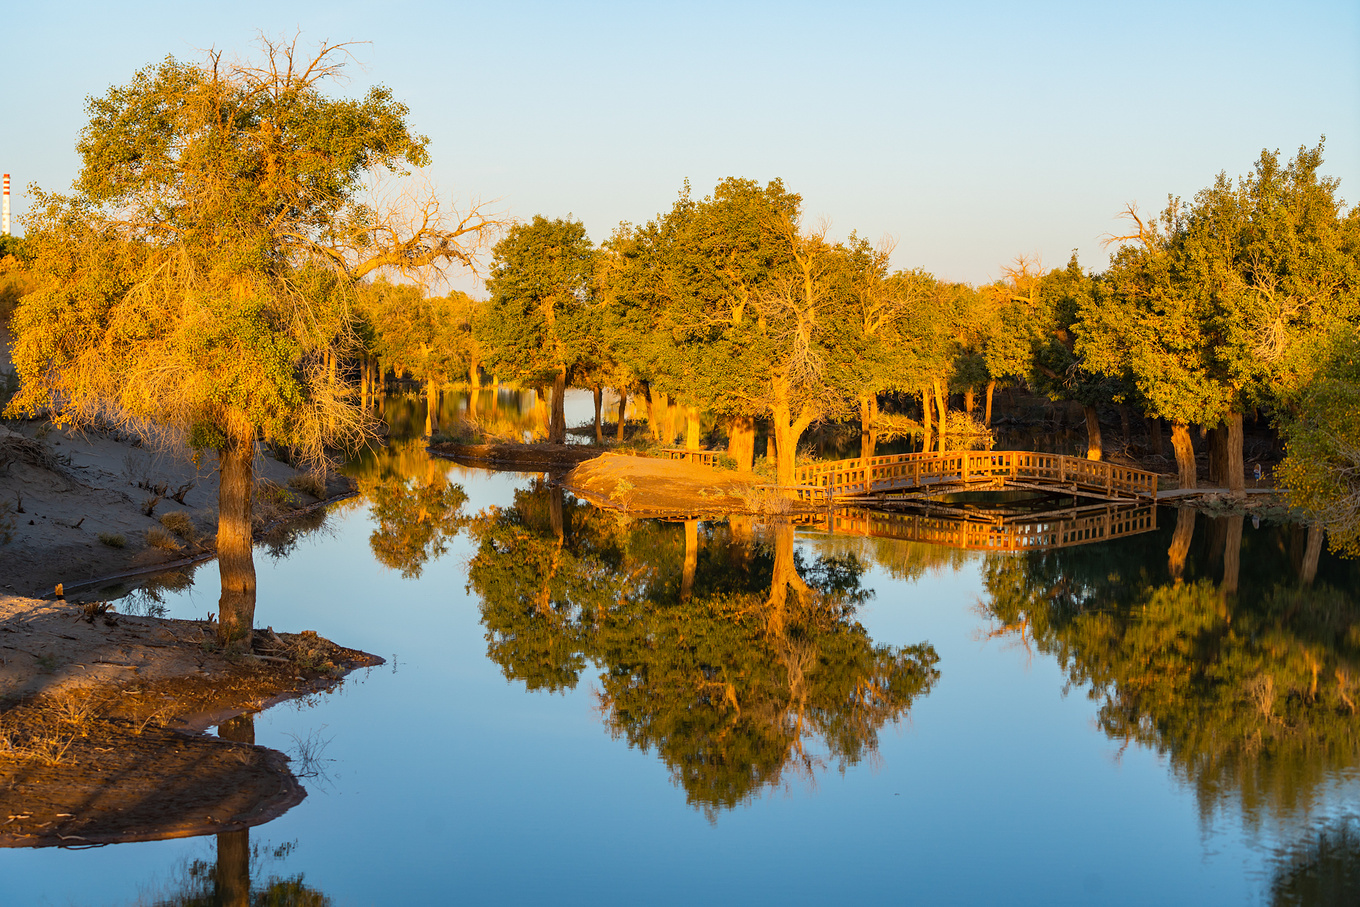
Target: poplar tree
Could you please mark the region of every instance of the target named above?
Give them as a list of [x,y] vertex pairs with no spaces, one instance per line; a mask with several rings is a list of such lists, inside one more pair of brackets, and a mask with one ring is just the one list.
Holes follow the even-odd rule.
[[471,263],[476,239],[493,224],[475,208],[458,223],[446,225],[433,198],[393,213],[362,203],[366,179],[428,164],[427,140],[409,129],[406,108],[385,87],[374,87],[360,100],[328,98],[319,87],[343,69],[345,45],[322,45],[314,55],[299,52],[295,42],[264,42],[261,62],[230,64],[214,51],[199,65],[168,58],[87,103],[90,117],[77,145],[83,164],[70,196],[36,192],[28,233],[37,290],[24,298],[14,316],[14,360],[23,384],[9,411],[50,415],[58,425],[91,426],[113,423],[156,441],[216,452],[220,484],[217,544],[222,583],[218,630],[223,643],[249,647],[256,592],[251,525],[254,459],[260,439],[292,447],[308,459],[323,461],[327,447],[360,439],[365,423],[338,362],[354,347],[351,310],[356,280],[384,268],[406,271],[453,262]]

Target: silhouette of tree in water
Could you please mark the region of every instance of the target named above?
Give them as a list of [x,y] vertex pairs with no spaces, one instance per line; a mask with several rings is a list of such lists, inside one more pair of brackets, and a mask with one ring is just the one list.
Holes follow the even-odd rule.
[[[861,585],[863,566],[853,557],[821,557],[809,565],[794,548],[792,526],[771,527],[764,542],[748,543],[743,527],[707,524],[700,533],[653,522],[627,524],[588,505],[564,500],[561,490],[539,484],[518,494],[513,507],[485,512],[470,530],[481,546],[469,567],[469,586],[480,595],[490,654],[508,678],[523,681],[529,689],[563,690],[574,687],[589,662],[601,668],[600,709],[613,735],[661,756],[690,801],[712,818],[793,774],[809,775],[833,763],[844,769],[876,752],[878,728],[902,718],[916,698],[927,694],[938,676],[936,652],[927,643],[908,647],[876,646],[852,616],[872,593]],[[685,569],[687,536],[695,566],[690,582]]]
[[[1069,688],[1082,688],[1099,705],[1098,724],[1112,739],[1148,746],[1167,756],[1174,771],[1195,789],[1204,813],[1237,798],[1249,824],[1266,817],[1287,818],[1307,809],[1333,771],[1360,764],[1360,602],[1354,597],[1358,572],[1353,564],[1325,563],[1328,581],[1314,581],[1318,566],[1306,557],[1290,564],[1286,528],[1254,532],[1244,539],[1241,516],[1214,519],[1200,545],[1191,545],[1185,520],[1176,529],[1117,543],[990,559],[984,572],[990,599],[983,607],[1007,635],[1021,634],[1041,652],[1055,656],[1067,675]],[[1161,562],[1152,547],[1170,542],[1169,557]],[[1137,564],[1167,562],[1166,571]]]

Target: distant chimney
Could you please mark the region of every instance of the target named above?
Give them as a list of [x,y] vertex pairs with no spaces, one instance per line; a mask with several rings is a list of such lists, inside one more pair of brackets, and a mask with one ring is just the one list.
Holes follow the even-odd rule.
[[10,175],[7,173],[3,175],[3,207],[0,213],[0,232],[4,235],[10,235]]

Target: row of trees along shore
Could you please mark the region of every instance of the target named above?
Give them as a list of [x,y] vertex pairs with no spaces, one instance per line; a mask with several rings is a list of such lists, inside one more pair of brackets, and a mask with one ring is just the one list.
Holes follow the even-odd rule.
[[[1024,260],[981,289],[889,267],[891,249],[852,235],[840,243],[802,223],[801,198],[776,181],[725,180],[700,201],[685,186],[670,210],[642,226],[623,224],[598,248],[578,221],[538,218],[509,228],[495,247],[484,303],[457,292],[438,299],[416,288],[434,267],[477,264],[481,244],[504,227],[477,206],[450,218],[431,194],[398,194],[397,204],[380,204],[373,185],[428,164],[428,140],[409,128],[407,107],[379,85],[357,100],[328,98],[319,87],[343,69],[344,45],[301,54],[294,42],[264,42],[259,62],[229,63],[216,51],[196,65],[168,58],[88,102],[90,120],[76,145],[83,165],[69,196],[35,190],[24,242],[6,244],[6,268],[23,270],[21,299],[4,298],[20,385],[5,412],[49,416],[59,425],[118,427],[216,456],[220,480],[218,548],[222,582],[220,636],[249,645],[256,595],[250,533],[254,455],[262,440],[322,463],[328,449],[366,436],[365,398],[389,368],[425,381],[430,391],[480,374],[554,388],[551,439],[563,441],[565,388],[606,386],[687,412],[687,444],[698,446],[701,415],[722,422],[738,467],[751,468],[758,419],[768,428],[779,484],[792,484],[799,439],[813,422],[860,419],[867,456],[881,433],[920,435],[926,449],[959,447],[972,422],[949,410],[950,395],[983,396],[986,424],[995,387],[1019,384],[1086,408],[1092,457],[1101,455],[1095,406],[1115,403],[1170,423],[1183,484],[1195,482],[1191,424],[1212,431],[1214,477],[1242,489],[1242,414],[1252,408],[1270,414],[1292,445],[1285,472],[1300,502],[1334,527],[1333,541],[1360,551],[1360,394],[1356,387],[1360,214],[1345,211],[1334,180],[1321,177],[1322,143],[1285,162],[1265,151],[1250,174],[1234,183],[1223,176],[1189,203],[1172,200],[1160,217],[1145,220],[1133,208],[1109,271],[1089,274],[1076,262],[1047,273]],[[880,414],[879,401],[919,397],[919,419]]]
[[[1089,458],[1102,457],[1098,407],[1144,416],[1156,452],[1168,425],[1182,488],[1197,484],[1192,426],[1208,437],[1210,482],[1242,493],[1244,414],[1270,418],[1294,452],[1283,470],[1305,504],[1320,514],[1346,500],[1354,517],[1360,429],[1356,424],[1355,333],[1360,320],[1360,214],[1339,199],[1337,181],[1321,176],[1322,143],[1283,162],[1277,152],[1264,151],[1250,174],[1235,181],[1223,175],[1188,202],[1173,198],[1157,217],[1126,209],[1127,234],[1107,238],[1116,251],[1103,274],[1084,270],[1076,259],[1048,272],[1022,257],[998,281],[979,287],[941,280],[921,270],[890,270],[890,247],[852,235],[840,243],[801,222],[801,198],[781,184],[730,178],[696,201],[687,183],[670,209],[644,225],[623,224],[599,247],[576,220],[538,218],[511,227],[495,248],[484,302],[459,293],[431,300],[412,288],[379,283],[364,288],[372,356],[433,386],[464,374],[475,384],[479,367],[501,379],[554,390],[549,440],[564,440],[563,392],[569,387],[611,388],[620,400],[619,429],[629,395],[686,412],[686,444],[699,446],[702,417],[720,423],[738,468],[751,469],[758,422],[767,429],[779,484],[792,484],[798,441],[813,422],[859,419],[865,457],[883,435],[913,434],[927,450],[967,447],[975,430],[990,426],[995,389],[1018,385],[1085,410]],[[912,401],[904,416],[879,412],[881,401]],[[963,412],[949,409],[961,395]]]

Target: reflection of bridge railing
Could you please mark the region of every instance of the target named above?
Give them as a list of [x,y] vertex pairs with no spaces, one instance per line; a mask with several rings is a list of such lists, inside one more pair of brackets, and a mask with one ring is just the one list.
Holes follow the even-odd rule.
[[1139,534],[1156,529],[1156,505],[1127,505],[1106,504],[1070,510],[1031,514],[1019,517],[988,517],[974,513],[965,516],[855,509],[838,509],[824,517],[823,528],[836,533],[924,542],[963,549],[995,551],[1029,551],[1068,547]]
[[1112,500],[1156,499],[1157,474],[1116,464],[1055,454],[1020,451],[959,451],[942,453],[919,453],[818,463],[797,468],[795,478],[801,500],[841,500],[879,496],[908,497],[917,492],[991,488],[1014,488],[1057,491]]

